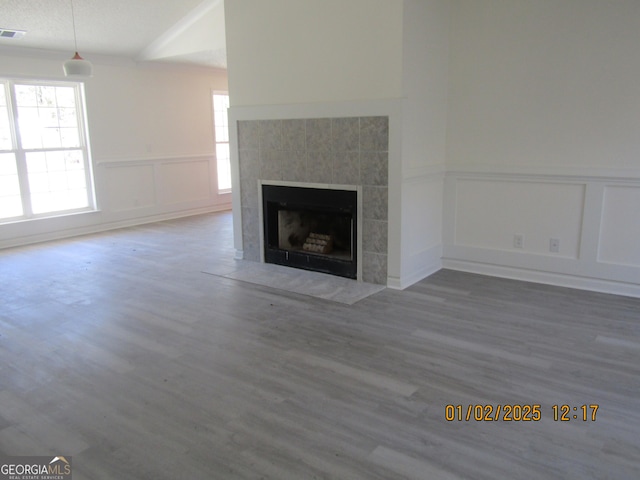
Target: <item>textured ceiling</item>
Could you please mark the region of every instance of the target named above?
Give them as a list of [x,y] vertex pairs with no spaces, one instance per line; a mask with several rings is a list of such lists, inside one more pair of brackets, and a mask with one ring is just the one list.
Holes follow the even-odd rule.
[[[122,56],[137,59],[151,46],[156,45],[160,39],[165,45],[174,37],[188,29],[189,24],[203,18],[203,11],[209,12],[214,8],[223,9],[223,0],[73,0],[77,37],[78,49],[85,58],[93,53]],[[14,47],[66,51],[74,51],[73,26],[71,12],[71,0],[0,0],[0,28],[27,31],[26,35],[19,39],[0,38],[0,47],[9,48]],[[157,54],[155,60],[185,62],[226,68],[225,44],[205,44],[208,39],[201,39],[202,45],[193,45],[180,55],[165,59]],[[210,27],[224,30],[224,20]],[[216,37],[224,39],[224,34],[218,33]]]

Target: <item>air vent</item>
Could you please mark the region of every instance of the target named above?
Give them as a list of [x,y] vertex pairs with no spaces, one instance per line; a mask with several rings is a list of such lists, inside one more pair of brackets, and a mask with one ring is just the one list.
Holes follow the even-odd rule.
[[0,28],[0,38],[5,38],[18,39],[23,37],[26,33],[26,31],[16,30],[4,29]]

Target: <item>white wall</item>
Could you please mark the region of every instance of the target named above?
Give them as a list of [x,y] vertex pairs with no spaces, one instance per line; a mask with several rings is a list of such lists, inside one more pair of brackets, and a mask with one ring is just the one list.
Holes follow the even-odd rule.
[[443,178],[446,155],[446,136],[450,8],[448,0],[406,0],[403,5],[403,88],[401,138],[401,149],[402,165],[399,206],[401,235],[399,272],[395,278],[393,268],[390,273],[390,286],[404,288],[441,268],[442,242]]
[[[640,188],[640,137],[637,124],[640,117],[640,55],[640,2],[633,0],[564,0],[560,2],[553,0],[455,0],[452,16],[444,228],[444,266],[452,268],[640,296],[640,224],[637,212]],[[549,251],[549,238],[560,238],[560,252]],[[513,235],[524,234],[524,248],[514,248]]]
[[176,66],[146,64],[142,67],[126,63],[119,65],[95,65],[93,78],[87,80],[85,85],[90,133],[94,160],[98,162],[133,158],[195,155],[210,154],[213,149],[211,90],[226,90],[226,77],[223,71]]
[[401,95],[402,35],[402,0],[269,0],[234,0],[225,4],[230,96],[231,106],[272,105],[396,98]]
[[450,7],[450,0],[405,0],[403,8],[403,62],[402,69],[403,107],[403,164],[408,175],[419,174],[425,167],[444,166],[446,154],[447,100],[448,82]]
[[[217,195],[211,96],[212,90],[227,90],[226,72],[194,67],[139,65],[120,59],[101,57],[94,60],[94,76],[85,82],[88,124],[99,212],[86,213],[55,218],[0,225],[0,247],[14,245],[196,213],[230,208],[230,195]],[[2,50],[0,54],[0,76],[27,76],[31,78],[62,79],[62,64],[64,57],[59,58],[54,54],[33,53]]]
[[600,167],[638,167],[640,139],[637,128],[640,97],[638,82],[640,75],[640,3],[636,0],[456,0],[451,33],[451,68],[447,153],[450,164],[478,165]]

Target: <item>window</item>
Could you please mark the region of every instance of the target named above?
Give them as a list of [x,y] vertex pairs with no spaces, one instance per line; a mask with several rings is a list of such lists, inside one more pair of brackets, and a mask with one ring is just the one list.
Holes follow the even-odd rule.
[[214,122],[217,165],[218,187],[219,193],[227,193],[231,191],[231,179],[230,158],[229,141],[228,120],[229,96],[225,93],[213,93]]
[[0,222],[37,218],[94,209],[92,181],[84,122],[84,109],[82,85],[74,82],[41,82],[0,80]]

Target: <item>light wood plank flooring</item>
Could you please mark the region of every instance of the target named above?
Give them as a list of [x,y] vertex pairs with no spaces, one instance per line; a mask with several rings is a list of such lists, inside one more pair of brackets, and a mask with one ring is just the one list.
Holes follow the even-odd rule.
[[[640,300],[443,270],[403,292],[387,289],[350,306],[203,273],[233,260],[229,212],[175,220],[50,243],[0,251],[0,453],[7,455],[71,455],[76,479],[156,479],[640,479]],[[445,421],[445,405],[460,405],[465,417],[468,405],[541,405],[540,421]],[[599,405],[595,421],[573,420],[553,421],[552,405]]]

